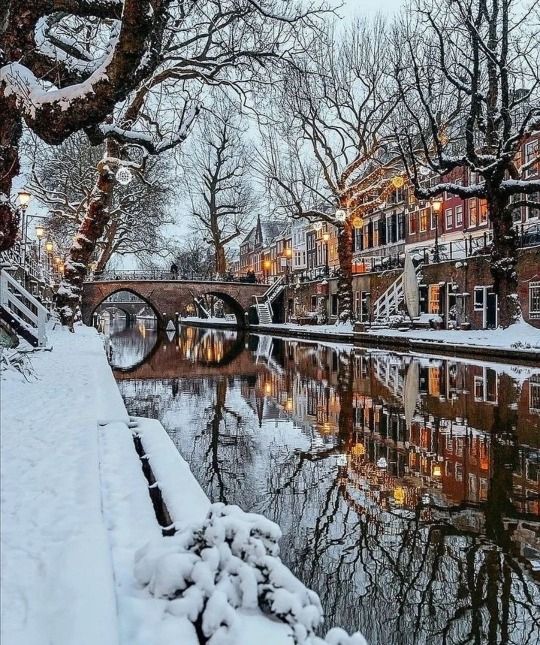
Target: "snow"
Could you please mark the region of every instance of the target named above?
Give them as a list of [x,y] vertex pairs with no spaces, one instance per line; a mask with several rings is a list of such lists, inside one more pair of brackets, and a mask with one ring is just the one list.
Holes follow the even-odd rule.
[[[199,641],[193,621],[200,615],[200,627],[213,645],[251,645],[259,641],[282,645],[303,644],[366,645],[363,637],[332,629],[324,641],[313,633],[323,618],[319,597],[307,588],[279,560],[279,527],[263,517],[220,504],[212,506],[161,424],[154,420],[129,417],[106,359],[103,342],[94,329],[76,325],[74,334],[58,327],[47,332],[53,350],[32,353],[32,376],[7,368],[1,380],[2,473],[2,642],[20,645],[174,645],[196,645]],[[164,537],[153,507],[140,459],[148,462],[177,534]],[[133,437],[139,439],[145,454],[139,459]]]
[[54,351],[34,353],[32,360],[34,377],[29,383],[16,370],[8,370],[2,375],[1,390],[2,578],[2,609],[1,642],[22,645],[53,644],[58,645],[87,644],[118,645],[114,589],[106,531],[102,519],[99,488],[98,447],[96,424],[96,415],[108,416],[112,408],[126,412],[103,355],[101,342],[94,330],[78,329],[76,335],[51,329],[47,335]]
[[375,333],[380,336],[402,337],[427,342],[464,345],[484,348],[488,350],[494,348],[518,349],[522,351],[530,350],[534,354],[540,349],[540,330],[521,320],[507,329],[483,330],[414,330],[400,331],[393,329],[378,329],[368,333]]

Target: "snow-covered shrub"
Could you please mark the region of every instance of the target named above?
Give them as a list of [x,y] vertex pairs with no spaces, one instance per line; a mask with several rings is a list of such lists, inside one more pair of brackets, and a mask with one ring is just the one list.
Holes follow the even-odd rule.
[[260,610],[265,614],[290,625],[295,643],[309,645],[328,643],[332,645],[365,645],[365,640],[358,634],[350,636],[340,629],[332,629],[325,640],[315,637],[314,630],[322,623],[323,615],[319,597],[302,584],[280,560],[278,542],[282,533],[277,525],[258,514],[246,513],[236,506],[217,503],[212,505],[205,520],[197,525],[188,525],[173,535],[148,544],[137,552],[135,562],[135,575],[140,584],[145,585],[153,596],[170,599],[169,612],[185,617],[195,624],[197,630],[210,645],[234,643],[239,624],[236,609]]

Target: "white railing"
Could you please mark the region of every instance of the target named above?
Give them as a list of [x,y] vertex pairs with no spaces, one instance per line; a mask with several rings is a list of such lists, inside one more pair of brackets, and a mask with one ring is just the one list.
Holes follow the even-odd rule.
[[377,300],[374,305],[374,314],[375,320],[388,318],[395,310],[397,312],[398,307],[404,297],[403,280],[403,272],[398,277]]
[[277,297],[283,288],[284,276],[281,276],[275,281],[265,293],[261,296],[255,296],[257,308],[261,305],[265,305],[268,309],[271,319],[273,316],[273,310],[271,302]]
[[44,347],[47,341],[46,334],[46,324],[48,316],[48,312],[41,302],[40,302],[12,277],[6,270],[2,269],[0,273],[0,306],[7,310],[11,316],[37,338],[38,346]]

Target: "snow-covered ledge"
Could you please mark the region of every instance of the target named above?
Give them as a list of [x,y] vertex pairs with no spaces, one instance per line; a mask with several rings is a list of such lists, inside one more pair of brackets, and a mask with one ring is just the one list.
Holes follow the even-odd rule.
[[[57,328],[49,332],[53,351],[33,354],[29,380],[11,368],[4,373],[2,383],[2,548],[3,568],[2,611],[2,642],[29,644],[54,641],[55,645],[167,645],[208,643],[212,645],[301,644],[365,645],[361,634],[350,636],[340,629],[332,629],[324,640],[314,635],[323,618],[319,598],[292,575],[279,558],[279,527],[259,515],[244,513],[238,508],[211,504],[160,423],[149,419],[129,419],[105,355],[101,340],[93,328],[78,327],[74,335]],[[158,488],[175,534],[164,536],[149,494],[149,482],[141,466],[141,457],[151,466],[153,488]],[[137,454],[136,442],[145,454]]]

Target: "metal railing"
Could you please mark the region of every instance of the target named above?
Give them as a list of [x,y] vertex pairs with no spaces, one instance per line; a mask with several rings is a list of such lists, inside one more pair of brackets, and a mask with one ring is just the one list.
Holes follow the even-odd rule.
[[214,275],[202,275],[192,272],[188,274],[180,272],[178,274],[162,270],[157,269],[153,270],[122,270],[116,271],[112,270],[100,272],[89,273],[85,280],[86,282],[109,281],[172,281],[201,282],[217,282],[221,283],[226,282],[256,283],[256,280],[251,279],[248,275],[217,277]]
[[[12,247],[0,253],[0,265],[8,271],[15,272],[20,271],[28,279],[45,284],[50,285],[54,283],[56,276],[47,263],[40,262],[38,257],[30,253],[24,253],[24,249],[25,243],[21,240],[17,240]],[[26,245],[32,245],[31,241],[27,240]]]

